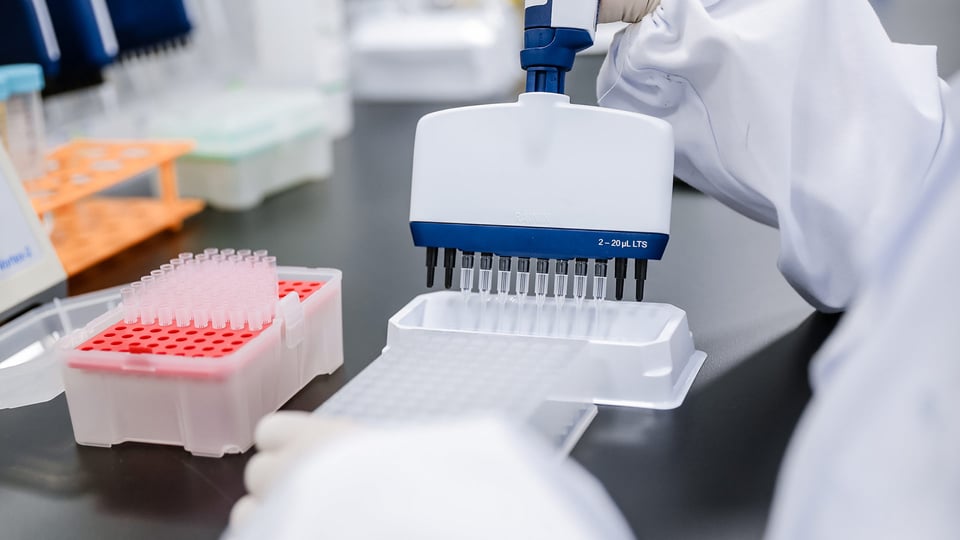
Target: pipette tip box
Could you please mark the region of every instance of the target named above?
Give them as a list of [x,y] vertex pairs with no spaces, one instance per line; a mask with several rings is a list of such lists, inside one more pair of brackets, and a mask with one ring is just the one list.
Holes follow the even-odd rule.
[[280,267],[276,270],[278,299],[272,319],[262,325],[251,320],[241,326],[234,321],[200,325],[157,320],[145,325],[141,318],[131,324],[123,303],[67,336],[58,346],[65,390],[76,441],[83,445],[107,447],[127,441],[177,445],[196,455],[218,457],[226,453],[240,453],[252,447],[254,427],[262,417],[278,409],[317,375],[332,373],[343,364],[341,292],[341,272],[331,269]]

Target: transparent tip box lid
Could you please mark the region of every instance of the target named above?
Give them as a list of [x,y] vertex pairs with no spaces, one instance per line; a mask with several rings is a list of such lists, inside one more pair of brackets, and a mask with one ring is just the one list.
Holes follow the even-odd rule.
[[54,351],[57,342],[64,336],[88,323],[105,312],[116,308],[120,301],[120,287],[62,299],[58,299],[30,311],[0,328],[0,409],[21,407],[50,400],[63,392],[63,382]]

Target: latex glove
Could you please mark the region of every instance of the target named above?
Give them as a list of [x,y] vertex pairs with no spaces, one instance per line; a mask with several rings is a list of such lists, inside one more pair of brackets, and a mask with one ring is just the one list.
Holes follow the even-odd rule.
[[501,422],[486,417],[416,426],[362,430],[315,445],[292,465],[279,479],[256,509],[229,530],[230,540],[262,539],[287,540],[321,538],[414,538],[428,540],[510,538],[564,540],[624,540],[633,538],[628,526],[598,482],[570,460],[559,460],[542,442]]
[[258,424],[255,434],[255,442],[258,453],[251,458],[245,470],[244,481],[249,494],[240,499],[233,507],[230,518],[230,528],[242,527],[250,515],[254,514],[270,491],[281,478],[304,457],[341,438],[362,433],[365,429],[349,422],[330,419],[309,413],[296,411],[280,411],[263,418]]
[[600,105],[635,111],[667,119],[673,126],[676,140],[676,175],[748,217],[781,229],[779,268],[790,283],[814,306],[827,312],[845,309],[856,293],[873,252],[900,227],[902,217],[922,193],[928,171],[937,152],[944,122],[935,48],[892,44],[866,0],[662,0],[659,9],[615,37],[597,84]]
[[599,5],[598,18],[598,23],[608,23],[619,22],[634,23],[639,22],[642,18],[651,13],[659,6],[661,0],[601,0]]

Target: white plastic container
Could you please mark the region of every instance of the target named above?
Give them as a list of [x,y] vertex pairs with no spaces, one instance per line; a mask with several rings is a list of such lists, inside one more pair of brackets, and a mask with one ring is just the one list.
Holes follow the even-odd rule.
[[9,95],[6,101],[6,135],[4,139],[15,169],[22,180],[28,180],[42,176],[45,171],[45,153],[46,149],[44,120],[40,92],[44,87],[44,79],[42,68],[36,64],[13,64],[0,67],[0,78],[5,79]]
[[317,414],[343,417],[367,423],[413,422],[491,412],[528,425],[566,453],[593,419],[596,404],[671,410],[681,405],[707,355],[694,347],[685,312],[671,305],[647,303],[588,301],[578,308],[572,299],[558,305],[553,299],[539,307],[532,298],[520,303],[515,296],[503,301],[475,293],[437,292],[418,296],[389,320],[387,344],[380,357],[317,410]]
[[476,342],[473,347],[490,350],[493,343],[503,342],[512,361],[523,360],[543,364],[542,354],[548,354],[556,360],[565,359],[564,374],[551,385],[548,396],[569,401],[588,401],[596,404],[659,409],[672,409],[680,406],[706,357],[705,353],[696,350],[684,310],[666,304],[587,300],[579,307],[571,298],[559,305],[553,298],[539,307],[532,297],[520,303],[515,295],[502,302],[494,296],[483,297],[473,292],[465,299],[461,292],[444,291],[419,296],[389,320],[388,348],[402,345],[412,349],[411,343],[423,340],[449,340],[453,336],[469,336]]
[[189,96],[153,115],[147,132],[157,138],[185,138],[196,140],[196,148],[192,153],[178,160],[179,185],[182,195],[204,199],[217,209],[238,211],[255,207],[267,196],[301,183],[329,178],[333,169],[332,140],[329,134],[324,98],[315,91],[252,89],[247,88],[200,96]]
[[[220,357],[170,355],[155,353],[88,350],[83,346],[123,322],[120,307],[112,310],[62,340],[57,348],[76,441],[84,445],[108,447],[128,440],[182,446],[195,455],[215,457],[247,450],[252,445],[254,428],[261,417],[278,409],[317,375],[331,373],[343,364],[341,298],[341,274],[338,270],[280,267],[280,279],[290,282],[320,282],[324,285],[301,301],[296,294],[285,295],[278,305],[278,316],[270,326],[235,350],[224,349]],[[194,337],[181,334],[184,343],[204,339],[194,329]],[[140,331],[131,324],[130,337]],[[170,334],[168,342],[172,347],[176,338]]]

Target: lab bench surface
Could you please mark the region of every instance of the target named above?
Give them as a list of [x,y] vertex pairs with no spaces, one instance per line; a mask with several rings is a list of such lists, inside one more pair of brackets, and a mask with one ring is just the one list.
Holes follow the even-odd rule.
[[[836,324],[836,318],[814,313],[787,285],[776,270],[777,233],[741,217],[704,196],[679,186],[675,195],[672,238],[664,260],[650,263],[647,300],[674,304],[686,310],[698,347],[710,355],[683,406],[674,411],[655,411],[604,407],[571,455],[603,482],[639,538],[760,538],[764,528],[782,455],[809,395],[806,372],[808,361]],[[448,105],[357,105],[355,133],[337,144],[335,174],[329,181],[308,184],[270,198],[257,208],[240,214],[208,210],[187,221],[181,232],[161,235],[75,277],[69,284],[72,295],[131,281],[180,252],[212,246],[267,248],[284,264],[342,268],[345,365],[332,376],[317,378],[285,407],[312,411],[377,356],[385,342],[388,318],[424,289],[424,253],[412,246],[408,228],[409,177],[416,119],[428,112]],[[231,506],[244,493],[241,473],[250,454],[215,459],[194,457],[179,448],[126,443],[108,450],[75,445],[65,400],[62,395],[50,402],[0,413],[0,538],[179,538],[217,538],[225,527]]]

